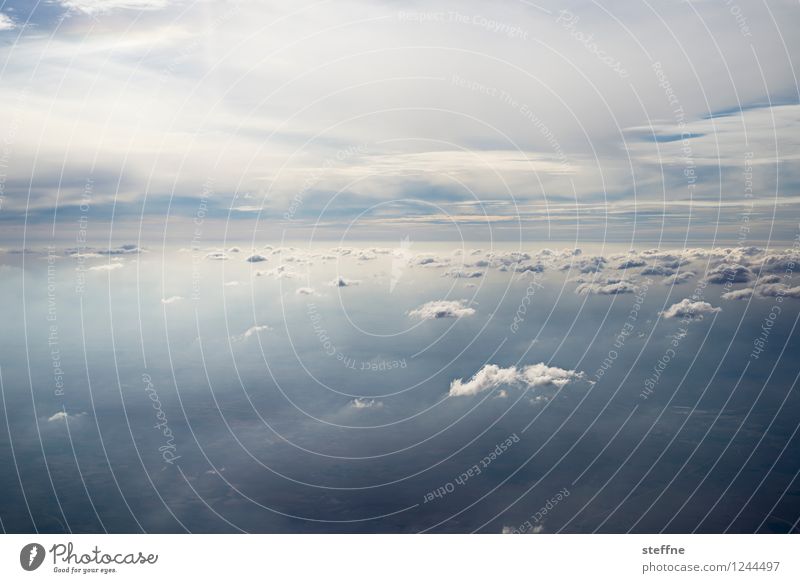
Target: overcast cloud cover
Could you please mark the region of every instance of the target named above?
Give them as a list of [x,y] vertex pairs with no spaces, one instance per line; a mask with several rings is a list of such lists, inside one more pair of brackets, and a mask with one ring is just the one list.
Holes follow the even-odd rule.
[[[336,233],[349,225],[366,238],[392,238],[410,228],[431,238],[456,237],[456,226],[483,238],[490,223],[499,237],[514,238],[518,232],[574,239],[579,216],[582,237],[711,238],[737,234],[732,220],[745,209],[756,239],[790,235],[798,201],[798,90],[792,62],[797,58],[796,5],[788,0],[742,6],[738,19],[730,7],[710,2],[663,2],[658,4],[528,3],[401,2],[295,3],[290,10],[271,3],[234,0],[60,0],[44,4],[7,0],[0,7],[0,45],[3,81],[0,96],[7,112],[4,134],[12,145],[3,194],[3,220],[14,225],[27,212],[30,223],[51,222],[56,207],[67,222],[89,196],[95,221],[107,221],[112,210],[119,229],[146,216],[147,229],[182,235],[201,204],[209,208],[205,228],[221,235],[230,219],[238,232],[297,233],[318,222],[319,232]],[[742,176],[746,171],[758,188],[750,193]]]

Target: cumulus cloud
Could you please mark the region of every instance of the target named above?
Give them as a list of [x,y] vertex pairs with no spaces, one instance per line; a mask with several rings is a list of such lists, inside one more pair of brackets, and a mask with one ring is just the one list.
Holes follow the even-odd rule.
[[252,263],[256,263],[263,262],[268,260],[268,258],[262,255],[258,254],[253,254],[246,258],[246,262]]
[[335,287],[346,287],[358,285],[361,282],[358,280],[350,280],[345,278],[341,276],[338,276],[332,280],[328,285]]
[[316,295],[314,288],[308,287],[301,287],[296,290],[296,295],[306,295],[311,296]]
[[706,281],[717,284],[734,283],[744,283],[750,281],[752,277],[752,273],[749,268],[743,265],[720,264],[708,272],[706,276]]
[[205,258],[209,260],[226,260],[228,259],[228,255],[226,253],[222,252],[211,252],[206,254]]
[[745,288],[721,294],[721,299],[726,300],[743,300],[748,299],[752,297],[754,292],[754,288]]
[[605,283],[582,283],[576,288],[575,292],[581,295],[593,294],[604,295],[615,295],[627,293],[634,293],[637,287],[628,281],[620,281],[610,280]]
[[355,398],[350,402],[350,406],[355,409],[381,408],[383,405],[382,401],[377,401],[373,399],[359,398]]
[[408,316],[423,320],[427,320],[447,318],[460,318],[473,315],[477,312],[473,308],[467,307],[467,300],[456,300],[454,301],[442,300],[428,302],[415,309],[408,312]]
[[561,265],[560,270],[567,270],[571,269],[576,270],[581,273],[595,273],[603,269],[604,265],[608,262],[606,258],[601,256],[595,256],[591,257],[585,258],[576,261],[572,260],[568,263]]
[[522,367],[521,369],[514,366],[505,368],[492,364],[486,365],[475,374],[472,378],[465,382],[461,378],[451,381],[449,396],[469,396],[504,386],[523,388],[554,387],[561,388],[573,381],[585,380],[585,373],[572,370],[568,370],[557,367],[550,367],[543,363]]
[[746,288],[729,292],[721,295],[721,298],[725,300],[743,300],[751,298],[765,298],[784,297],[800,299],[800,286],[790,287],[784,284],[772,283],[768,283],[754,288]]
[[690,271],[678,273],[665,278],[662,283],[665,285],[679,285],[684,283],[695,276],[696,274]]
[[166,298],[162,298],[161,301],[162,304],[172,304],[180,301],[184,299],[182,296],[173,296]]
[[632,257],[622,261],[616,265],[616,268],[621,270],[626,269],[630,269],[634,268],[643,267],[646,265],[646,261],[637,257]]
[[693,301],[687,298],[671,306],[666,310],[662,314],[664,318],[681,318],[685,317],[690,318],[702,319],[703,315],[716,313],[722,310],[718,307],[713,307],[710,303],[702,301]]

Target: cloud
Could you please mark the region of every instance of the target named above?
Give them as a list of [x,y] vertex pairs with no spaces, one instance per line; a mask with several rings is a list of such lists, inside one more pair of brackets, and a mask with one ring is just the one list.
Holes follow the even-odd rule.
[[710,303],[702,301],[693,301],[687,298],[671,306],[666,310],[662,314],[664,318],[680,318],[684,317],[702,319],[703,315],[717,313],[723,311],[718,307],[713,307]]
[[253,254],[246,258],[246,262],[252,263],[256,263],[263,262],[268,260],[268,258],[262,255],[258,254]]
[[724,293],[719,297],[724,300],[743,300],[748,299],[752,297],[754,292],[754,288],[742,288],[744,289],[735,290],[730,292]]
[[234,341],[242,341],[260,333],[260,332],[269,331],[273,328],[267,325],[256,325],[249,328],[242,334],[234,337]]
[[636,286],[629,282],[625,281],[618,281],[610,280],[605,283],[583,283],[578,286],[575,291],[581,295],[593,294],[604,295],[615,295],[627,293],[634,293],[636,290]]
[[742,265],[721,264],[708,272],[705,279],[710,283],[718,284],[733,283],[744,283],[750,281],[752,277],[752,273],[749,268]]
[[642,267],[646,266],[646,261],[642,259],[638,258],[630,258],[622,261],[618,264],[616,266],[617,269],[628,269]]
[[123,267],[123,263],[119,262],[114,262],[116,263],[111,263],[94,266],[90,267],[89,270],[94,271],[109,271],[118,269]]
[[0,13],[0,31],[4,31],[11,30],[16,28],[16,24],[10,17],[3,13]]
[[211,252],[206,254],[205,258],[209,260],[228,260],[228,257],[229,258],[227,254],[223,252]]
[[786,297],[796,299],[800,299],[800,286],[790,287],[784,284],[772,283],[768,283],[754,288],[746,288],[722,294],[721,298],[725,300],[745,300],[751,298],[763,298]]
[[95,252],[102,255],[118,255],[137,254],[143,251],[137,245],[133,244],[125,244],[115,248],[99,249]]
[[800,286],[791,287],[781,284],[767,284],[765,285],[761,285],[756,288],[758,295],[765,297],[781,297],[800,298]]
[[585,373],[554,367],[549,367],[544,362],[519,369],[515,366],[503,368],[493,364],[486,365],[475,374],[470,380],[465,382],[461,379],[452,380],[450,387],[449,395],[454,397],[459,396],[469,396],[504,386],[523,388],[554,387],[561,388],[573,381],[585,380]]
[[352,286],[359,285],[360,281],[358,280],[350,280],[345,278],[341,276],[338,276],[332,280],[328,285],[341,288],[344,287],[348,287]]
[[182,296],[173,296],[166,298],[162,298],[161,301],[162,304],[172,304],[180,301],[184,299]]
[[223,285],[226,287],[237,287],[242,285],[241,281],[233,280],[231,281],[225,282]]
[[408,312],[408,316],[425,320],[448,318],[460,318],[473,315],[477,312],[473,308],[467,307],[467,300],[458,300],[454,301],[442,300],[428,302],[417,308]]
[[680,285],[697,275],[693,272],[688,271],[675,274],[665,278],[662,283],[665,285]]
[[316,293],[314,289],[310,287],[299,287],[295,292],[296,295],[305,295],[312,296],[316,295]]
[[381,408],[383,405],[382,401],[377,401],[373,399],[355,398],[350,402],[350,406],[355,409]]
[[483,276],[484,272],[479,270],[475,271],[450,270],[444,274],[454,278],[467,278],[465,279],[479,278]]
[[71,420],[86,416],[86,413],[84,412],[76,414],[69,414],[63,411],[59,411],[54,414],[47,419],[48,422],[56,422],[64,420]]
[[133,10],[157,10],[165,8],[169,3],[167,0],[57,0],[63,7],[73,11],[91,15],[107,12],[120,9]]

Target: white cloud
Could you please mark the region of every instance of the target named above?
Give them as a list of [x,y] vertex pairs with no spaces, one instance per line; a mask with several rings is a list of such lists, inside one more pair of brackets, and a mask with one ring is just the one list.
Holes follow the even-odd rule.
[[702,301],[693,301],[687,298],[671,306],[666,310],[662,314],[664,318],[682,318],[684,317],[702,319],[703,315],[717,313],[723,310],[718,307],[713,307],[710,303]]
[[237,336],[233,336],[232,340],[239,342],[244,341],[254,336],[264,332],[272,330],[271,326],[265,325],[256,325],[249,328],[242,334]]
[[752,297],[757,298],[785,297],[797,299],[800,299],[800,286],[790,287],[784,284],[774,283],[768,283],[752,288],[746,288],[732,291],[721,295],[721,298],[725,300],[744,300]]
[[752,297],[754,292],[754,288],[742,288],[744,289],[734,290],[730,292],[724,293],[721,295],[721,299],[726,300],[743,300],[748,299]]
[[316,293],[314,289],[310,287],[301,287],[296,290],[296,295],[307,295],[311,296],[316,295]]
[[161,301],[162,304],[172,304],[180,301],[184,299],[182,296],[173,296],[166,298],[162,298]]
[[87,414],[84,412],[76,414],[68,414],[63,411],[59,411],[47,419],[48,422],[56,422],[64,420],[71,419],[70,420],[85,416]]
[[12,19],[4,13],[0,13],[0,31],[5,31],[15,29],[16,25]]
[[458,300],[454,301],[442,300],[428,302],[417,308],[408,312],[408,316],[425,320],[447,318],[460,318],[474,315],[476,310],[467,306],[467,300]]
[[253,254],[246,258],[246,262],[252,263],[256,263],[263,262],[268,260],[268,258],[262,255],[258,254]]
[[575,289],[576,293],[583,295],[591,294],[606,295],[615,295],[627,293],[634,293],[637,287],[628,281],[620,281],[610,280],[604,283],[600,282],[594,283],[582,283]]
[[665,278],[662,283],[665,285],[679,285],[685,283],[690,279],[695,276],[694,272],[687,271],[685,272],[680,272]]
[[502,386],[510,386],[524,388],[551,387],[561,388],[571,382],[585,379],[585,373],[576,371],[547,366],[544,362],[519,369],[515,366],[503,368],[493,364],[486,365],[473,376],[470,380],[465,382],[461,378],[451,381],[449,396],[468,396],[473,395]]
[[211,252],[207,254],[206,254],[205,258],[211,260],[226,260],[228,259],[228,255],[226,253],[222,252]]
[[382,401],[377,401],[373,399],[359,398],[355,398],[350,404],[351,407],[357,409],[380,408],[383,406]]
[[118,269],[123,267],[123,264],[119,262],[105,264],[94,266],[89,268],[89,270],[96,271],[109,271]]
[[156,10],[165,8],[168,4],[168,0],[57,0],[61,5],[67,9],[91,15],[120,9],[135,10]]

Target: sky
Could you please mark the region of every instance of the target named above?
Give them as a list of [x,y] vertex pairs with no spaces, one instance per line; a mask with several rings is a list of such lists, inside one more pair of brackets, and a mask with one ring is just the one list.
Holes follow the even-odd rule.
[[800,87],[797,82],[800,12],[796,1],[409,1],[275,2],[242,0],[0,0],[0,424],[0,531],[30,533],[174,532],[379,533],[791,533],[800,526],[800,410],[797,361],[800,312]]
[[185,240],[199,205],[207,199],[207,225],[219,238],[228,228],[268,241],[311,237],[338,238],[345,230],[362,239],[459,239],[544,240],[735,240],[739,214],[750,211],[753,240],[792,239],[797,208],[799,93],[795,69],[798,15],[795,2],[602,2],[509,2],[497,7],[478,2],[307,2],[284,4],[252,1],[82,0],[0,2],[0,97],[5,105],[2,208],[5,238],[71,239],[82,202],[89,208],[99,240],[114,231]]

